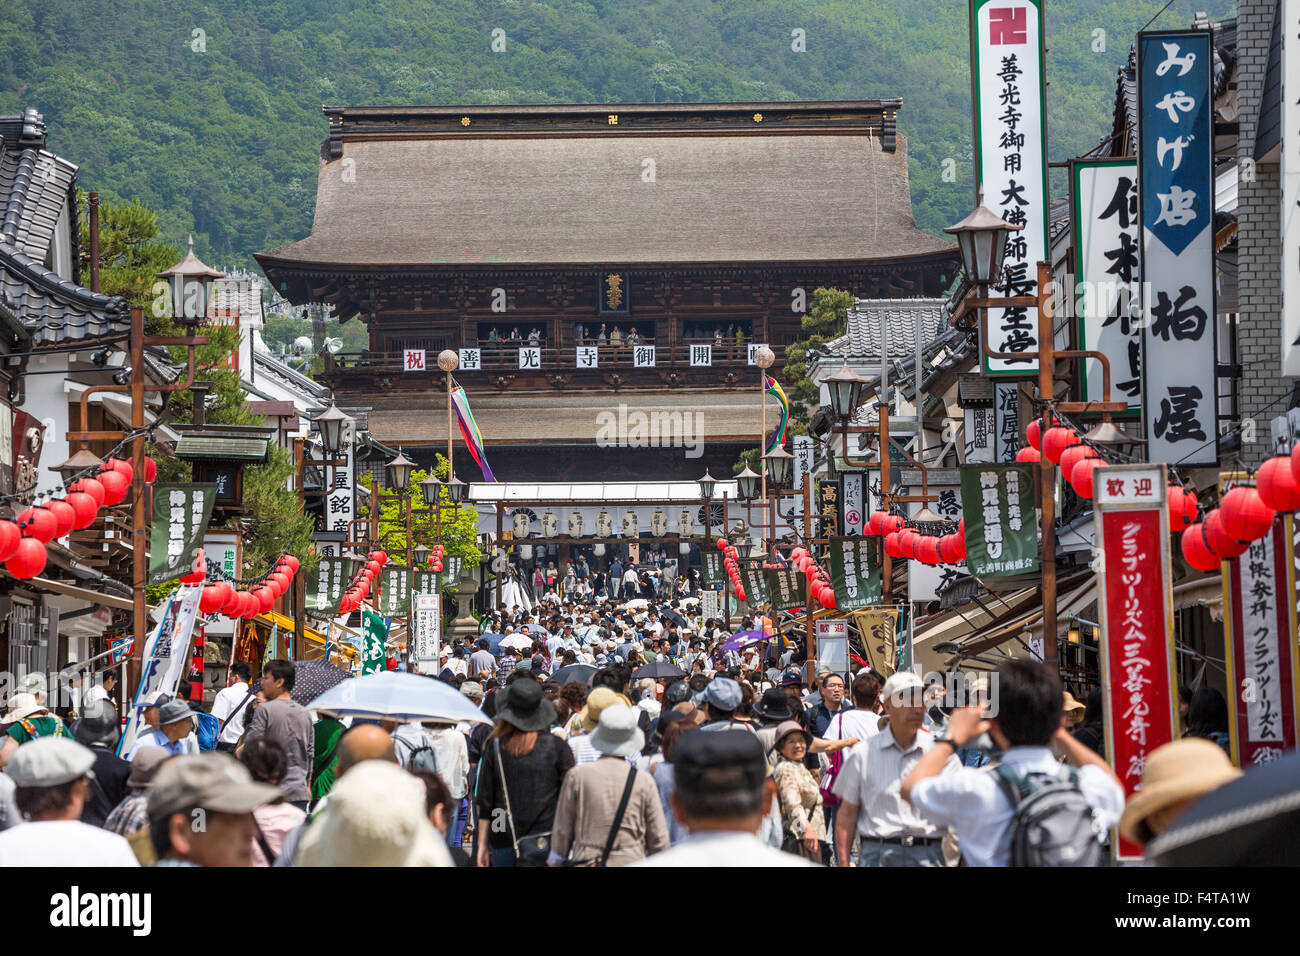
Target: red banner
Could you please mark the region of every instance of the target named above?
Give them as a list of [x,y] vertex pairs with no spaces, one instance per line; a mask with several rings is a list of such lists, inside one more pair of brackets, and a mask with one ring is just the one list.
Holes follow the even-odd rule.
[[[1128,796],[1139,788],[1147,754],[1175,738],[1176,727],[1172,600],[1168,520],[1165,504],[1166,483],[1163,466],[1116,466],[1105,470],[1110,486],[1099,493],[1097,503],[1097,541],[1104,558],[1101,575],[1102,675],[1106,715],[1107,755]],[[1142,860],[1141,848],[1117,836],[1118,859]]]
[[1297,687],[1300,683],[1297,671],[1295,585],[1291,514],[1278,516],[1269,535],[1253,542],[1243,555],[1224,563],[1226,650],[1234,758],[1241,767],[1248,768],[1280,758],[1284,752],[1297,746]]

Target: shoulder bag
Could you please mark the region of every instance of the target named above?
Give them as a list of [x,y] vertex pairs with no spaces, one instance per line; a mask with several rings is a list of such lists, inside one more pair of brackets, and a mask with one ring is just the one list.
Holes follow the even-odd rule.
[[516,867],[546,867],[551,844],[551,831],[527,834],[521,837],[517,834],[509,798],[508,789],[501,753],[500,737],[495,742],[495,752],[500,781],[512,843],[516,856]]
[[629,771],[619,804],[616,811],[604,848],[600,856],[593,859],[581,861],[566,861],[563,865],[569,867],[607,867],[608,858],[611,854],[631,797],[635,782],[637,771],[635,767],[629,767]]

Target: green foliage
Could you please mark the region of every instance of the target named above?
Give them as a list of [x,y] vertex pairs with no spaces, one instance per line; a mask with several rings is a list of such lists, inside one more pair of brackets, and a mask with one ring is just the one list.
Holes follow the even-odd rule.
[[[145,307],[147,316],[155,297],[152,288],[159,281],[157,274],[171,267],[181,258],[177,248],[161,238],[156,214],[139,200],[116,203],[101,200],[99,216],[100,274],[100,290],[107,295],[123,295],[131,304]],[[79,187],[76,198],[79,211],[80,281],[83,286],[90,287],[89,195]]]
[[296,494],[288,490],[288,484],[295,471],[294,459],[287,450],[272,445],[268,464],[246,468],[244,474],[244,504],[247,514],[240,522],[243,526],[243,562],[245,575],[259,574],[269,569],[280,554],[291,553],[300,559],[299,574],[310,574],[317,562],[311,554],[313,527],[313,518],[304,512]]
[[[178,244],[192,231],[199,256],[211,264],[252,267],[251,253],[305,237],[311,228],[319,145],[327,131],[319,105],[747,101],[903,97],[898,128],[908,138],[910,182],[916,223],[932,233],[964,217],[974,203],[967,3],[914,0],[639,0],[635,3],[580,0],[376,0],[360,16],[353,0],[200,0],[182,10],[160,0],[43,0],[0,7],[0,113],[36,105],[51,123],[51,147],[81,165],[81,182],[110,200],[139,199],[160,212],[163,236]],[[1161,2],[1078,1],[1045,4],[1050,159],[1078,156],[1109,135],[1117,71],[1135,34],[1161,7]],[[1236,10],[1232,0],[1176,0],[1152,23],[1152,29],[1186,27],[1198,9],[1218,20]],[[791,30],[806,32],[806,52],[793,52]],[[505,50],[492,51],[493,29],[505,31]],[[1055,170],[1057,195],[1064,191],[1064,170]]]
[[[440,491],[442,540],[446,554],[462,556],[466,567],[478,565],[480,554],[477,546],[478,514],[473,506],[464,504],[454,511],[446,488]],[[380,488],[384,499],[380,503],[376,546],[388,553],[392,561],[398,564],[406,564],[407,534],[403,503],[396,494]],[[438,542],[437,521],[433,508],[425,504],[420,484],[428,475],[428,470],[414,470],[411,476],[406,497],[411,511],[411,548],[423,545],[430,548]],[[441,480],[445,480],[448,472],[446,456],[437,455],[434,473]],[[367,474],[360,477],[360,485],[372,489],[372,478]],[[369,507],[363,504],[358,510],[358,517],[370,517]]]
[[811,414],[820,403],[819,388],[809,377],[809,352],[844,334],[847,320],[847,310],[853,306],[855,296],[850,292],[836,289],[818,288],[814,293],[810,309],[802,318],[802,329],[807,337],[788,347],[784,378],[786,391],[791,403],[791,434],[806,434]]

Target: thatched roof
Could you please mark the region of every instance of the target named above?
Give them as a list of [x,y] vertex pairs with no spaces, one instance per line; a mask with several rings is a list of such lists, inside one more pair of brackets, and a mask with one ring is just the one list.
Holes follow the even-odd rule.
[[509,107],[516,126],[447,122],[449,116],[478,116],[474,107],[387,111],[340,111],[331,115],[331,138],[322,150],[315,220],[311,236],[277,252],[258,255],[264,266],[470,266],[864,261],[933,254],[954,248],[951,242],[917,230],[912,216],[905,141],[893,129],[897,100],[883,109],[878,102],[847,104],[775,104],[679,107],[583,106],[584,114],[622,113],[617,127],[575,122],[572,107]]

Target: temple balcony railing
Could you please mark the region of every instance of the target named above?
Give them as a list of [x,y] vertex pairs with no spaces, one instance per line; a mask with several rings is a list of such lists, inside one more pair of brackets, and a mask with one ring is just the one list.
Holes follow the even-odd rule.
[[[636,365],[638,347],[651,346],[655,348],[654,367],[700,368],[691,364],[691,344],[662,345],[652,340],[642,340],[638,345],[570,346],[553,347],[544,345],[530,346],[525,343],[479,344],[481,368],[463,371],[506,372],[531,371],[568,371],[592,368],[577,361],[578,348],[593,347],[597,349],[597,369],[635,370],[646,367]],[[406,367],[406,351],[343,352],[327,357],[327,371],[394,372],[416,371]],[[749,343],[716,345],[710,342],[700,342],[710,346],[709,367],[737,368],[749,366]],[[539,348],[539,366],[520,366],[520,349]],[[437,351],[425,350],[425,371],[437,372]],[[779,361],[783,359],[784,347],[773,347]]]

